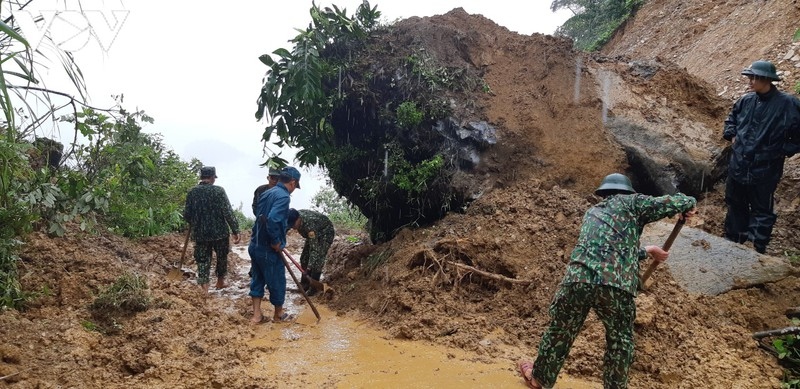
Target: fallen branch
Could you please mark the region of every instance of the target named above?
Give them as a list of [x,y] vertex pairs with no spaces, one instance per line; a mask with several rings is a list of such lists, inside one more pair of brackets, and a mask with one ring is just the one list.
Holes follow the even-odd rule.
[[515,284],[523,284],[525,285],[530,284],[534,281],[528,280],[522,280],[510,278],[499,274],[491,273],[483,271],[471,266],[447,260],[442,261],[446,263],[461,269],[469,271],[484,277],[496,280],[510,283]]

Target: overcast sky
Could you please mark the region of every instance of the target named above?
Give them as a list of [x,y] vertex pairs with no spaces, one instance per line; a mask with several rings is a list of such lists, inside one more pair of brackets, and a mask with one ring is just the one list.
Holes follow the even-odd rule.
[[[265,124],[255,120],[256,100],[266,68],[258,59],[259,55],[271,52],[278,48],[292,48],[287,41],[309,25],[311,0],[205,2],[174,0],[139,0],[135,1],[107,0],[82,0],[83,14],[75,12],[70,19],[73,26],[81,26],[84,34],[58,30],[57,21],[50,26],[57,38],[62,37],[61,44],[73,51],[85,77],[92,104],[99,107],[112,106],[111,94],[124,94],[126,109],[143,109],[156,123],[144,126],[147,132],[162,134],[165,143],[188,161],[193,157],[217,168],[218,184],[225,188],[234,207],[243,204],[242,212],[251,217],[250,205],[254,188],[266,181],[266,171],[258,165],[265,160],[260,141]],[[527,35],[536,32],[550,34],[570,16],[569,11],[550,12],[551,1],[487,0],[373,0],[386,23],[413,16],[433,16],[461,7],[471,14],[480,14],[511,30]],[[292,194],[292,207],[307,208],[311,206],[311,199],[325,182],[320,173],[302,169],[301,188]],[[36,0],[30,14],[64,9],[66,2],[54,0]],[[320,6],[336,5],[352,14],[361,1],[317,1]],[[94,38],[87,34],[90,29],[96,34]],[[109,19],[108,26],[100,23]],[[55,81],[48,86],[59,86]]]

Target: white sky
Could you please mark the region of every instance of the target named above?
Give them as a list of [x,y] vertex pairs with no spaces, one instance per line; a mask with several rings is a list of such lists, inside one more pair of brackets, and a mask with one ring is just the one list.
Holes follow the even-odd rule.
[[[251,217],[250,206],[254,187],[266,182],[266,171],[258,165],[265,160],[260,140],[265,124],[255,121],[256,100],[266,68],[258,59],[259,55],[271,52],[278,48],[292,48],[287,41],[297,35],[295,28],[305,29],[310,21],[309,11],[312,3],[304,0],[203,2],[179,0],[107,0],[81,0],[84,14],[74,13],[73,23],[95,31],[105,43],[106,50],[87,34],[63,32],[52,26],[56,39],[64,35],[63,44],[72,48],[85,77],[92,105],[99,107],[112,106],[111,94],[125,94],[125,108],[143,110],[155,119],[155,124],[145,126],[145,131],[163,134],[164,143],[188,161],[193,157],[217,168],[217,184],[223,186],[235,208],[241,203],[243,212]],[[471,14],[480,14],[511,30],[524,34],[541,33],[550,34],[570,16],[569,11],[550,12],[551,0],[494,0],[372,0],[371,6],[377,5],[385,22],[415,16],[433,16],[461,7]],[[302,169],[301,188],[292,194],[292,207],[310,208],[312,196],[326,183],[320,173]],[[36,0],[30,13],[51,9],[64,10],[65,2],[58,0]],[[99,26],[97,15],[116,15],[123,22],[112,42],[114,26]],[[317,1],[320,6],[335,4],[352,15],[361,1]],[[68,144],[72,134],[62,132],[62,143]],[[52,71],[53,78],[62,73],[56,66]],[[58,88],[58,84],[51,81],[48,86]],[[129,11],[112,13],[111,9]]]

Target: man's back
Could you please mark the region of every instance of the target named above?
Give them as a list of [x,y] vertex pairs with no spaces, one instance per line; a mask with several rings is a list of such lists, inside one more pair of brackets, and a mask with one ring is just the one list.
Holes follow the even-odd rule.
[[289,192],[283,184],[279,184],[264,192],[260,197],[258,202],[256,218],[253,228],[251,241],[261,245],[269,246],[276,242],[281,242],[285,244],[287,224],[286,218],[289,209],[290,197]]
[[223,188],[209,183],[202,182],[189,191],[187,195],[184,218],[190,223],[194,240],[198,242],[210,241],[227,238],[229,234],[229,226],[232,232],[238,232],[238,223],[233,216],[231,206]]
[[331,241],[335,233],[333,224],[329,218],[320,212],[304,209],[298,210],[302,223],[298,231],[304,238],[308,238],[308,232],[313,231],[317,234],[321,234],[330,235]]

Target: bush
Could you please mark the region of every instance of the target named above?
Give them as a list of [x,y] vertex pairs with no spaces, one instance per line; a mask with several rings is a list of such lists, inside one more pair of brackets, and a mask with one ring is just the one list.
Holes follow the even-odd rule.
[[328,187],[322,189],[314,195],[312,199],[315,209],[327,215],[337,229],[341,228],[361,230],[364,230],[368,219],[351,203],[346,199],[338,195],[333,189]]
[[238,208],[234,209],[233,213],[239,225],[240,231],[246,231],[251,230],[255,222],[255,219],[247,217],[243,212],[243,205],[240,201]]

